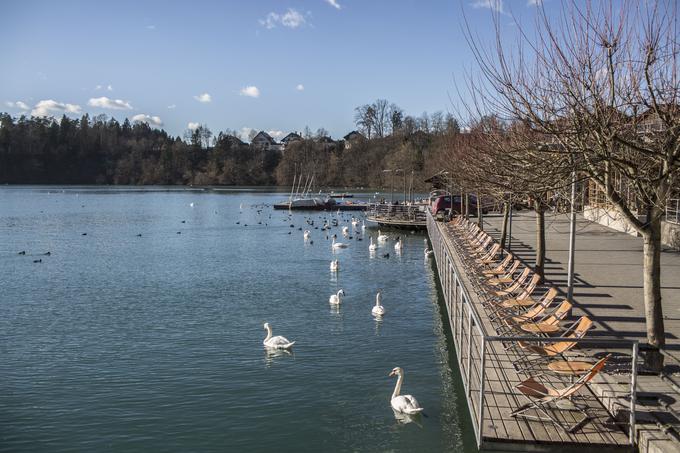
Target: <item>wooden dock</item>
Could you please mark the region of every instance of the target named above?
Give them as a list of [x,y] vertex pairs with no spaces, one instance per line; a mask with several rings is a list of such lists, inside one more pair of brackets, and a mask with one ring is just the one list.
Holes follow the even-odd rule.
[[396,228],[418,230],[424,230],[427,226],[427,214],[429,206],[426,204],[403,204],[399,205],[395,204],[377,203],[379,204],[371,204],[366,215],[366,220],[376,224],[380,227]]
[[[557,411],[553,415],[567,424],[580,426],[572,432],[567,432],[553,423],[511,417],[510,413],[527,402],[514,387],[528,376],[519,373],[513,365],[518,358],[512,349],[506,348],[508,342],[499,336],[472,284],[471,276],[466,274],[465,267],[452,240],[453,233],[445,223],[435,221],[432,216],[428,215],[427,228],[434,253],[441,288],[445,301],[451,333],[466,394],[467,403],[479,448],[522,451],[570,451],[575,448],[598,449],[630,451],[632,439],[627,421],[616,421],[595,394],[587,389],[579,393],[579,404],[587,406],[588,420],[578,425],[583,416],[579,412],[566,410]],[[541,378],[556,388],[567,387],[570,381],[563,376],[546,374]],[[633,410],[635,397],[633,393]],[[588,352],[581,349],[580,353]]]

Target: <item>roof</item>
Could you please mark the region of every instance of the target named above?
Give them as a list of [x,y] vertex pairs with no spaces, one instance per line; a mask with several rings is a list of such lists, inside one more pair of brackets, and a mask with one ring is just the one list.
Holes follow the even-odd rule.
[[295,132],[291,132],[282,139],[281,138],[281,142],[286,143],[290,141],[293,141],[302,140],[302,138],[299,134]]
[[335,142],[331,137],[327,136],[323,136],[316,139],[316,141],[320,143],[335,143]]
[[349,140],[357,138],[365,138],[365,136],[359,132],[355,130],[350,132],[342,138],[345,140]]
[[276,143],[274,139],[267,133],[265,131],[261,131],[256,134],[256,135],[251,141],[251,142],[256,140],[258,137],[263,138],[269,142],[272,143]]

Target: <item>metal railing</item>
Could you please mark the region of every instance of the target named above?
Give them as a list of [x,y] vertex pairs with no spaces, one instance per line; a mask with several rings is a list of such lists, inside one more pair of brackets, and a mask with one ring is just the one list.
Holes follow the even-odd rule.
[[680,198],[670,198],[666,206],[665,220],[672,223],[676,224],[680,224]]
[[489,381],[488,372],[490,367],[497,367],[497,363],[489,365],[488,355],[498,348],[503,349],[503,345],[520,341],[530,343],[549,343],[567,341],[585,345],[596,345],[601,349],[605,344],[618,349],[625,348],[631,350],[631,373],[629,402],[628,439],[631,446],[635,446],[635,417],[638,344],[638,340],[591,338],[521,336],[509,336],[489,334],[463,280],[462,274],[456,265],[456,259],[451,255],[455,252],[444,240],[433,216],[427,213],[427,227],[447,311],[450,329],[456,351],[456,355],[478,448],[482,447],[484,437],[485,407],[485,389]]

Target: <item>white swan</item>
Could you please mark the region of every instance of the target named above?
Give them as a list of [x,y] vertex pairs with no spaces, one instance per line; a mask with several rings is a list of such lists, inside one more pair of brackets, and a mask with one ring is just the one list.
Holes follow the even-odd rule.
[[358,223],[358,219],[356,219],[353,217],[352,216],[351,223],[352,227],[357,228]]
[[342,228],[342,234],[345,235],[349,235],[349,227],[346,226]]
[[379,292],[376,295],[376,303],[374,307],[372,309],[372,314],[376,316],[381,316],[385,314],[386,312],[385,308],[382,306],[381,301],[381,291],[377,291]]
[[434,251],[430,249],[426,249],[425,248],[424,253],[425,258],[429,258],[433,255]]
[[378,232],[378,241],[379,241],[383,242],[388,240],[389,238],[389,236],[382,234],[380,230]]
[[296,342],[291,342],[283,336],[272,336],[272,330],[269,323],[264,323],[264,329],[267,330],[267,335],[263,342],[263,345],[268,348],[279,349],[290,349]]
[[388,376],[398,375],[398,378],[391,399],[391,407],[397,412],[411,415],[419,413],[423,411],[423,409],[415,398],[411,395],[400,395],[401,388],[403,381],[404,371],[399,367],[395,367]]
[[305,230],[303,234],[304,240],[309,240],[311,236],[311,231],[309,230]]
[[337,305],[341,304],[342,300],[341,301],[341,296],[345,296],[344,290],[340,289],[336,294],[331,295],[329,299],[329,303],[333,305]]
[[337,260],[332,260],[330,263],[330,270],[333,271],[338,271],[339,269],[339,260],[335,259]]
[[333,249],[346,248],[348,247],[348,245],[344,243],[337,242],[336,243],[335,238],[333,238],[332,243],[332,247]]
[[403,250],[403,241],[404,240],[400,239],[399,240],[395,245],[394,247],[396,251],[400,251]]
[[373,239],[371,235],[370,238],[369,251],[373,251],[377,250],[377,243],[376,245],[373,241]]

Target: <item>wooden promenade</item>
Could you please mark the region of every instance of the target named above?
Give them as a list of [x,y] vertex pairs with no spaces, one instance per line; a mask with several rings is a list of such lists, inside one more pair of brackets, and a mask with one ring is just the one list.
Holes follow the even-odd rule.
[[[581,449],[631,451],[631,441],[629,420],[615,420],[602,403],[589,389],[583,389],[579,394],[577,404],[586,405],[589,418],[582,422],[583,417],[580,412],[567,410],[555,411],[552,415],[566,424],[578,426],[570,433],[549,422],[510,417],[510,413],[527,402],[515,388],[517,384],[526,379],[528,375],[518,372],[513,364],[518,358],[513,348],[506,348],[510,342],[498,334],[479,297],[475,291],[473,283],[474,275],[468,275],[463,260],[458,254],[453,238],[454,233],[447,224],[436,221],[428,214],[427,227],[435,258],[440,282],[445,301],[451,333],[466,394],[467,403],[479,448],[509,451],[571,451],[577,447]],[[567,387],[570,382],[569,378],[547,372],[542,377],[543,381],[557,388]],[[580,347],[578,354],[592,358],[595,352]],[[635,394],[629,396],[634,406]],[[618,344],[619,349],[626,350],[623,344]],[[628,353],[634,355],[628,345]]]

